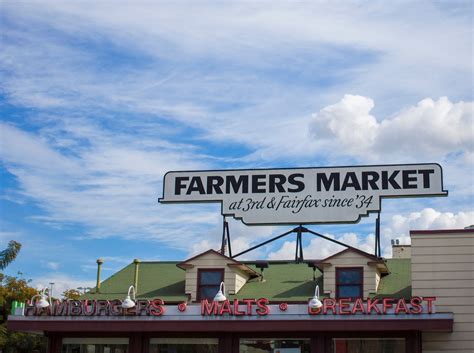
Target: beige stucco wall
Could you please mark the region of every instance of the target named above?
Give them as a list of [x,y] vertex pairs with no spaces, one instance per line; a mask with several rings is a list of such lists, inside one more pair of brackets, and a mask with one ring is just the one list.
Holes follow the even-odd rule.
[[371,259],[352,251],[347,251],[327,260],[332,264],[329,266],[324,266],[324,293],[328,294],[334,299],[336,295],[336,267],[363,267],[364,273],[364,291],[363,293],[364,297],[373,296],[376,291],[376,287],[378,283],[379,276],[375,266],[369,266],[368,263]]
[[197,289],[198,269],[224,269],[224,278],[226,293],[224,294],[233,293],[237,293],[248,280],[249,276],[235,267],[229,267],[228,264],[233,262],[231,261],[215,253],[207,253],[194,259],[188,263],[194,267],[186,269],[185,282],[185,291],[191,295],[191,300],[195,301],[197,297]]
[[454,324],[453,333],[423,333],[423,353],[453,352],[460,353],[474,353],[474,229],[472,232],[419,234],[415,232],[411,234],[412,244],[412,295],[417,296],[436,296],[436,312],[454,312]]
[[377,289],[379,285],[381,277],[381,275],[377,270],[376,272],[375,287]]
[[411,258],[411,246],[407,245],[393,245],[392,248],[392,258],[398,259],[403,258]]
[[235,290],[234,288],[235,293],[238,293],[240,290],[246,283],[249,278],[249,276],[244,273],[241,272],[241,271],[234,269],[236,277],[235,280]]

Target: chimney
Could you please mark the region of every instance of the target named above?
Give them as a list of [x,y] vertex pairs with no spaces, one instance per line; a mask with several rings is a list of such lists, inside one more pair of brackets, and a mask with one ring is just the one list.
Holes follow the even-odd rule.
[[133,261],[135,265],[134,280],[135,293],[138,293],[138,284],[139,266],[140,260],[138,259],[134,259],[134,261]]
[[400,245],[400,243],[399,239],[395,239],[394,241],[393,238],[391,242],[392,246],[392,258],[397,259],[410,259],[411,257],[411,245]]
[[99,258],[98,260],[97,258],[97,266],[98,264],[97,273],[96,291],[98,293],[100,293],[100,282],[101,268],[103,263],[103,259]]

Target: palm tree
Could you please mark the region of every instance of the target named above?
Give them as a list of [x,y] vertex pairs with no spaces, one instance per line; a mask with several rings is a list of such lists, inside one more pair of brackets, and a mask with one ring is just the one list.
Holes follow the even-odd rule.
[[0,270],[4,269],[15,259],[18,254],[20,250],[22,245],[19,243],[13,240],[11,240],[8,244],[7,248],[0,252]]

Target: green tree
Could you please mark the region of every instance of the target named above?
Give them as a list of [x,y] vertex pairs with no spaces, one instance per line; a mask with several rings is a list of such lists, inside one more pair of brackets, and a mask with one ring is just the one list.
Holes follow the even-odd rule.
[[[3,318],[2,322],[6,321],[9,310],[13,301],[24,302],[31,299],[34,295],[39,294],[37,290],[29,285],[32,280],[27,280],[21,277],[7,276],[0,274],[0,302],[4,309]],[[18,276],[21,276],[20,272]]]
[[4,317],[0,326],[0,348],[4,350],[5,353],[29,353],[36,349],[40,352],[46,352],[46,338],[42,336],[27,333],[11,332],[6,329],[6,322],[7,317],[10,312],[11,305],[13,301],[24,302],[30,299],[39,292],[28,284],[32,281],[21,277],[21,272],[17,277],[13,276],[6,276],[0,273],[0,304],[2,304]]
[[0,270],[4,270],[17,256],[21,248],[21,244],[13,240],[11,240],[8,244],[7,248],[0,252]]
[[[42,352],[46,352],[46,338],[41,336],[31,334],[12,332],[8,331],[6,327],[6,320],[10,311],[11,305],[13,301],[26,302],[39,292],[29,285],[31,281],[22,277],[20,272],[17,276],[10,276],[0,273],[0,307],[2,310],[0,317],[0,350],[6,353],[30,353],[35,350]],[[5,269],[16,257],[21,247],[20,243],[14,241],[10,241],[7,248],[0,252],[0,269]]]
[[68,289],[63,292],[62,295],[64,299],[75,300],[79,300],[81,296],[81,293],[76,289]]

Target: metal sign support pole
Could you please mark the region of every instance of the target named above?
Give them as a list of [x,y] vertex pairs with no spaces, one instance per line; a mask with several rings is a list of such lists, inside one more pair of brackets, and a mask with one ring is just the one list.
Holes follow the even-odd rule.
[[225,225],[224,226],[227,233],[227,242],[229,257],[232,257],[232,252],[231,243],[230,234],[229,225],[227,221],[225,221]]
[[230,235],[229,226],[225,216],[223,218],[223,229],[222,236],[220,253],[223,255],[227,254],[226,253],[226,248],[228,249],[229,257],[232,257],[232,253]]
[[376,219],[375,238],[375,256],[380,258],[381,257],[381,253],[380,234],[380,212],[379,212]]
[[296,230],[297,235],[296,242],[295,261],[297,263],[304,261],[303,251],[302,238],[302,230],[303,228],[301,224],[300,226],[294,229],[295,232]]

